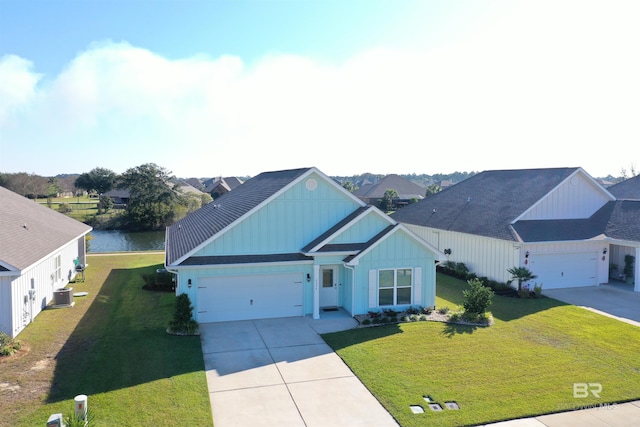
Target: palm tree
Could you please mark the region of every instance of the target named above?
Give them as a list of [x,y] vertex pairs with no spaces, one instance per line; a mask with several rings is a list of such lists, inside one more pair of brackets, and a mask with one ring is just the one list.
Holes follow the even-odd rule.
[[522,283],[523,283],[534,279],[538,277],[531,272],[531,271],[526,268],[522,267],[513,267],[506,270],[512,275],[511,281],[518,280],[518,292],[520,292],[522,287]]

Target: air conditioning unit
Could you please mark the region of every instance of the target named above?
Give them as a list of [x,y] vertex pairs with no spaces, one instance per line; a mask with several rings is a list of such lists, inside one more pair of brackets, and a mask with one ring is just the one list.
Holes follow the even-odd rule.
[[74,304],[73,297],[73,288],[63,288],[57,289],[54,293],[54,306],[58,307],[62,307],[71,306]]

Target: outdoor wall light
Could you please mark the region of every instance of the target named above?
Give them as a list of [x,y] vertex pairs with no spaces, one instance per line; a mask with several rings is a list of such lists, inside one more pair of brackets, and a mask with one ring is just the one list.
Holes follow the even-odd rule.
[[450,255],[452,253],[451,249],[445,249],[444,252],[445,255]]
[[310,282],[311,278],[309,272],[308,274],[307,272],[306,277],[307,282]]
[[188,285],[189,290],[192,286],[192,279],[188,279],[187,283]]
[[608,251],[606,250],[608,249],[604,248],[602,253],[604,254],[602,255],[606,255]]
[[528,258],[530,253],[529,252],[528,250],[525,254],[525,258]]

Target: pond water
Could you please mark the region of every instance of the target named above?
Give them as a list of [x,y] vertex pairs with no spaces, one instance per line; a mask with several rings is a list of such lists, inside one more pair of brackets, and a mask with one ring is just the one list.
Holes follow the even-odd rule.
[[90,233],[93,238],[89,243],[88,253],[121,252],[164,250],[165,231],[155,231],[133,232],[118,230],[94,230]]

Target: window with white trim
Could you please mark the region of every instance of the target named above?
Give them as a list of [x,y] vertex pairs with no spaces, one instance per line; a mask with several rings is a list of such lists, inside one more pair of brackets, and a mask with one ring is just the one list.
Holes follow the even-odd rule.
[[412,288],[412,269],[407,268],[401,269],[386,269],[378,271],[378,306],[387,306],[411,304]]

